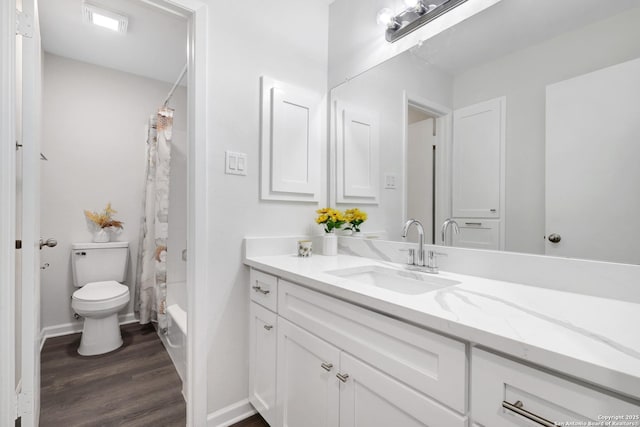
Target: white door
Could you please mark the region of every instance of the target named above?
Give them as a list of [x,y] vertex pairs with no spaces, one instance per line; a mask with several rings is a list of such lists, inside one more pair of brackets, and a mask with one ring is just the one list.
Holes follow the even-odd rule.
[[21,269],[22,293],[21,315],[22,329],[21,361],[22,387],[19,409],[22,425],[26,427],[37,426],[39,421],[40,395],[40,247],[40,116],[41,94],[41,47],[39,35],[37,10],[35,0],[22,0],[22,11],[32,19],[33,25],[30,35],[22,38],[22,65],[21,88],[22,110],[21,132],[22,138],[22,227],[22,265]]
[[[435,119],[431,118],[408,124],[407,165],[407,218],[415,218],[423,223],[425,230],[425,241],[429,243],[433,242],[434,230],[434,211],[435,207],[434,200],[434,149],[435,145],[434,124]],[[416,241],[415,237],[412,241]]]
[[250,302],[250,354],[249,399],[251,403],[271,426],[276,426],[276,356],[277,348],[277,315],[254,302]]
[[456,413],[410,387],[374,368],[343,352],[340,361],[340,373],[347,379],[341,383],[340,398],[340,427],[387,427],[391,426],[414,427],[462,427],[467,425],[465,417]]
[[[546,253],[551,255],[640,264],[640,223],[637,219],[640,208],[640,193],[637,186],[640,181],[640,119],[640,60],[637,59],[547,86],[546,104]],[[554,235],[561,237],[555,244],[548,239]]]
[[335,347],[296,326],[282,318],[278,318],[278,390],[277,394],[278,404],[278,426],[285,427],[338,427],[339,389],[339,381],[335,376],[339,366],[339,350]]
[[452,204],[454,217],[469,218],[500,218],[503,207],[504,181],[504,146],[505,124],[504,110],[505,98],[499,98],[476,104],[454,111],[453,133],[452,178]]

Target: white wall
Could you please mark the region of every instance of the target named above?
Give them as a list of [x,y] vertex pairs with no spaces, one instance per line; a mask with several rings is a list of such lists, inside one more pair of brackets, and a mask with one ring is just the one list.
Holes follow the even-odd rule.
[[[319,232],[314,222],[317,203],[265,202],[259,200],[259,135],[260,76],[264,75],[326,94],[327,87],[328,4],[326,0],[305,0],[303,8],[297,0],[282,0],[272,1],[250,0],[242,2],[209,1],[214,6],[209,19],[209,54],[211,59],[208,78],[209,102],[208,108],[209,146],[209,193],[211,197],[209,246],[212,255],[210,267],[213,280],[210,284],[209,320],[208,389],[208,408],[210,413],[247,398],[248,394],[248,270],[242,263],[242,237],[249,235],[296,235]],[[224,153],[226,149],[247,153],[248,175],[224,175]],[[322,182],[326,182],[326,158],[322,158]],[[327,140],[325,130],[322,140]],[[324,193],[320,200],[327,200]],[[241,29],[237,23],[245,23]]]
[[[401,239],[401,228],[404,221],[403,214],[403,178],[404,171],[403,134],[406,124],[403,112],[405,108],[403,94],[405,90],[410,96],[418,97],[449,108],[453,104],[452,95],[453,81],[449,75],[408,52],[391,59],[350,81],[342,84],[331,91],[332,104],[336,100],[378,116],[380,133],[380,201],[378,205],[339,204],[339,209],[358,207],[368,213],[368,219],[362,227],[362,231],[388,231],[387,239],[396,240]],[[396,189],[383,189],[383,177],[385,173],[392,173],[397,176]]]
[[[130,242],[130,263],[127,283],[130,287],[132,297],[127,312],[132,312],[137,253],[146,157],[145,130],[149,117],[161,104],[171,88],[170,84],[45,53],[44,62],[43,128],[42,151],[50,160],[42,163],[41,229],[44,238],[52,237],[58,240],[58,247],[42,249],[42,263],[49,263],[50,267],[42,271],[41,306],[43,328],[70,323],[80,324],[73,320],[70,298],[74,290],[71,271],[70,246],[72,242],[89,242],[93,238],[87,227],[83,210],[101,210],[109,201],[118,212],[116,218],[124,221],[124,229],[118,240]],[[185,173],[186,94],[184,88],[179,88],[170,105],[176,107],[174,126],[174,172]],[[169,233],[177,236],[186,220],[184,212],[186,183],[184,177],[177,181],[183,190],[172,188],[171,201],[179,210],[170,212],[170,223],[177,225],[177,232],[171,227]],[[169,250],[170,262],[179,256],[184,243],[177,241],[175,251]]]
[[545,177],[544,160],[545,138],[545,87],[550,84],[628,60],[640,57],[640,25],[640,8],[636,8],[610,18],[584,27],[465,71],[454,78],[454,107],[458,108],[501,96],[507,96],[506,146],[506,250],[531,253],[544,253],[544,221],[545,214],[544,189]]
[[393,43],[387,42],[385,38],[385,28],[376,23],[376,18],[378,11],[384,8],[389,8],[397,13],[405,9],[404,1],[400,0],[336,0],[330,6],[329,49],[329,87],[333,87],[406,50],[415,45],[421,40],[425,40],[445,30],[496,3],[501,0],[471,0],[455,8],[444,15],[397,41]]

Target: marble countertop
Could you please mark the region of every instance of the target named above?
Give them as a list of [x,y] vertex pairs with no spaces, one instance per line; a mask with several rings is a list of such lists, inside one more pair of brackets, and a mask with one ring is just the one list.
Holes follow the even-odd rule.
[[[327,256],[315,255],[309,258],[301,258],[293,255],[247,257],[245,261],[247,265],[324,293],[433,330],[534,363],[635,398],[640,398],[640,335],[637,330],[640,320],[640,304],[458,274],[442,272],[434,277],[461,282],[459,284],[421,293],[412,290],[402,293],[327,273],[328,271],[374,265],[406,271],[403,265],[350,255]],[[422,274],[415,275],[418,279],[423,275],[427,281],[432,275]]]

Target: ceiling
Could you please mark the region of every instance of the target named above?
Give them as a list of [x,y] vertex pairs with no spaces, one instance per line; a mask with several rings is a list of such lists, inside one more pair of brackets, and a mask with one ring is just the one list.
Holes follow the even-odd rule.
[[640,7],[640,0],[618,0],[612,1],[590,0],[503,0],[495,5],[423,43],[421,47],[412,48],[412,54],[431,64],[455,74],[518,50],[557,36],[563,33],[612,16],[634,7]]
[[168,9],[163,10],[151,4],[151,0],[88,0],[88,3],[129,16],[128,30],[125,35],[82,22],[82,0],[39,0],[40,27],[43,47],[45,52],[166,82],[174,83],[180,74],[186,62],[187,52],[187,19]]

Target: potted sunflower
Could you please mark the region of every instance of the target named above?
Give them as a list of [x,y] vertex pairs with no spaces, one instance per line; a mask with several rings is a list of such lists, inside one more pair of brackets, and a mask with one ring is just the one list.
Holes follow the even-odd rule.
[[351,230],[352,234],[352,237],[360,237],[361,233],[360,226],[368,219],[366,212],[362,211],[357,208],[353,208],[345,211],[345,220],[347,225],[344,230]]
[[325,233],[323,238],[322,251],[323,255],[327,255],[332,256],[337,255],[337,237],[333,231],[338,230],[346,223],[345,215],[339,210],[326,207],[328,208],[323,208],[316,211],[318,215],[315,223],[323,225]]

